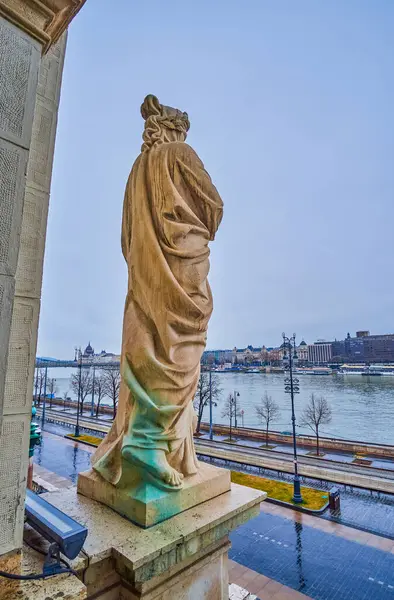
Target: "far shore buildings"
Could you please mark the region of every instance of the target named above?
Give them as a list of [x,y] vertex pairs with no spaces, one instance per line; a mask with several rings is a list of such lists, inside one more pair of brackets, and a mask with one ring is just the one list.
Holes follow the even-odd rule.
[[[345,339],[331,341],[319,340],[308,345],[303,339],[297,348],[298,365],[321,365],[348,363],[394,363],[394,334],[371,335],[368,330],[356,331],[356,336],[352,337],[349,332]],[[271,365],[280,366],[283,359],[283,345],[276,347],[255,347],[250,345],[245,348],[237,348],[221,350],[208,350],[204,352],[202,361],[203,365],[221,365],[225,364],[253,366]]]
[[232,363],[233,365],[238,364],[261,365],[266,360],[267,350],[265,347],[254,347],[250,345],[245,348],[239,348],[235,347],[231,349],[208,350],[203,353],[202,363],[207,365],[212,364],[219,364]]
[[[297,362],[300,367],[310,365],[323,366],[331,364],[350,363],[394,363],[394,334],[372,335],[366,330],[356,332],[356,336],[352,337],[348,333],[345,339],[332,341],[318,340],[308,345],[303,339],[297,347]],[[203,353],[202,364],[206,366],[211,365],[227,365],[262,366],[266,365],[281,366],[284,352],[283,345],[277,347],[255,346],[251,345],[241,348],[207,350]],[[82,355],[83,361],[99,363],[120,362],[120,355],[103,350],[99,353],[95,353],[94,349],[89,341]]]
[[329,342],[322,341],[318,341],[308,346],[308,362],[314,364],[326,364],[330,362],[332,357],[332,344]]
[[[232,349],[206,350],[203,355],[202,364],[207,365],[220,365],[227,364],[253,366],[261,366],[267,364],[279,364],[283,358],[283,350],[282,346],[277,348],[267,348],[266,346],[256,347],[250,345],[244,348],[239,348],[235,347]],[[308,353],[307,349],[308,347],[304,340],[297,349],[299,360],[306,361]]]
[[105,363],[109,363],[113,362],[118,363],[120,360],[120,355],[104,351],[106,350],[101,350],[101,352],[96,354],[94,350],[89,340],[89,342],[82,355],[82,361],[84,362]]

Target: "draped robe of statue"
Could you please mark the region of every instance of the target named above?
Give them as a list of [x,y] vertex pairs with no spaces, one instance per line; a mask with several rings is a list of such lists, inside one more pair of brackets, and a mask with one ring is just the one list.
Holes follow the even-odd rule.
[[122,449],[132,446],[149,450],[164,450],[169,464],[185,476],[196,473],[198,466],[193,440],[194,409],[193,400],[199,380],[201,355],[205,347],[207,327],[212,310],[212,296],[207,277],[209,270],[209,241],[213,240],[222,217],[222,201],[202,163],[191,147],[180,140],[156,144],[140,154],[133,166],[125,192],[122,229],[122,250],[128,266],[128,291],[125,305],[121,363],[122,381],[116,417],[110,431],[92,458],[93,468],[115,486],[120,481],[123,466]]

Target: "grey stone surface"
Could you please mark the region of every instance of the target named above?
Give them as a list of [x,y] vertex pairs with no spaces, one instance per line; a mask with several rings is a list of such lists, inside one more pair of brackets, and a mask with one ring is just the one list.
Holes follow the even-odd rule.
[[31,136],[40,56],[40,48],[39,44],[0,16],[0,318],[0,554],[20,546],[22,539],[23,508],[27,463],[28,420],[25,415],[13,415],[8,418],[4,415],[5,405],[4,398],[5,392],[15,288],[15,277],[19,248],[28,154]]
[[2,409],[3,402],[6,367],[7,363],[9,336],[12,313],[13,300],[14,296],[15,281],[13,277],[0,274],[0,428],[1,426]]
[[19,29],[0,17],[0,317],[0,463],[0,554],[19,547],[22,541],[23,511],[27,473],[29,428],[40,301],[43,261],[50,186],[59,97],[66,36],[43,58],[40,74],[41,45]]
[[30,145],[36,91],[41,50],[40,45],[28,35],[4,19],[0,17],[0,136],[27,149]]
[[230,584],[229,589],[229,600],[258,600],[256,596],[250,593],[246,590],[235,584]]
[[6,372],[3,414],[31,414],[32,395],[34,368],[30,365],[34,365],[36,345],[39,307],[39,300],[21,297],[15,294],[13,306],[12,318],[8,352],[7,370]]
[[[83,561],[79,556],[71,566],[78,571],[84,569],[84,580],[88,587],[88,597],[100,590],[91,588],[99,581],[98,574],[111,563],[106,579],[112,571],[117,573],[130,592],[125,598],[146,598],[150,600],[157,597],[167,600],[171,598],[212,598],[224,600],[223,590],[228,598],[227,552],[229,548],[228,533],[260,513],[259,505],[267,495],[263,492],[232,484],[231,490],[214,499],[205,502],[148,529],[144,529],[132,523],[105,506],[76,493],[75,488],[42,495],[46,500],[88,527],[88,535],[84,545]],[[216,581],[211,596],[206,585]],[[88,559],[88,569],[85,563]]]
[[0,435],[0,555],[22,545],[22,534],[24,502],[20,501],[21,495],[24,499],[26,483],[27,469],[25,469],[25,458],[28,454],[28,448],[30,417],[23,415],[8,416],[3,417]]

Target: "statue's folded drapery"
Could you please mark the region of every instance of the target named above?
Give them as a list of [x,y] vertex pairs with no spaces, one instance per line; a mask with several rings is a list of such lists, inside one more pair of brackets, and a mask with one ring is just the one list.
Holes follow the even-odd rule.
[[114,485],[118,482],[122,473],[121,449],[127,446],[165,450],[169,464],[185,475],[195,473],[197,464],[193,441],[193,399],[198,383],[201,356],[205,347],[207,327],[212,310],[212,297],[207,277],[209,269],[209,241],[213,240],[222,217],[222,201],[202,163],[194,151],[185,142],[169,142],[155,145],[136,159],[127,184],[124,203],[122,231],[122,250],[128,265],[128,291],[125,307],[122,348],[122,382],[117,415],[110,431],[93,456],[93,468]]

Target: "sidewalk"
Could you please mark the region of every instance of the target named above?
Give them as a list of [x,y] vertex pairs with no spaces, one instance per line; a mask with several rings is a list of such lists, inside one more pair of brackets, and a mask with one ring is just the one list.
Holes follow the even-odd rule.
[[[327,511],[322,515],[323,519],[358,528],[365,529],[371,533],[394,538],[394,496],[365,490],[354,489],[338,484],[341,496],[341,513],[334,515]],[[78,472],[90,469],[90,456],[94,448],[68,440],[64,440],[63,436],[70,433],[70,428],[55,424],[46,423],[45,426],[42,446],[37,447],[34,457],[34,462],[42,465],[52,471],[56,471],[61,475],[76,482]],[[262,473],[255,469],[237,464],[230,464],[226,467],[249,474],[259,475],[285,481],[292,482],[292,475],[270,471],[266,469]],[[333,483],[303,477],[301,484],[322,489],[329,489],[333,487]],[[59,444],[53,440],[62,440],[68,448],[59,454]],[[218,466],[224,466],[218,462]],[[50,431],[52,435],[47,435]]]
[[[233,436],[233,442],[245,446],[252,448],[260,448],[269,452],[271,450],[285,454],[293,454],[292,444],[272,442],[267,450],[263,441],[252,441],[249,437]],[[330,451],[322,451],[321,457],[327,460],[347,464],[351,464],[355,459],[356,455],[350,452]],[[394,477],[394,459],[362,455],[371,463],[367,466],[392,471]],[[108,414],[101,414],[99,418],[95,417],[91,417],[91,411],[87,404],[80,419],[86,419],[98,424],[101,424],[108,427],[113,421],[112,415]],[[76,408],[68,408],[64,409],[60,406],[53,406],[53,414],[57,416],[60,414],[70,418],[75,418],[76,414]],[[297,452],[299,456],[314,456],[315,448],[308,448],[298,445]],[[228,439],[228,435],[213,434],[212,440],[223,442]],[[203,431],[199,439],[204,440],[209,440],[209,433]],[[46,410],[46,414],[50,419],[51,410],[47,405]],[[42,405],[38,410],[39,418],[41,415]]]
[[279,583],[230,559],[229,560],[229,582],[237,585],[252,594],[256,594],[256,600],[306,600],[310,597],[303,594],[289,587]]
[[[261,600],[305,600],[309,598],[320,600],[394,600],[394,540],[360,531],[349,527],[264,502],[259,516],[239,528],[231,534],[232,548],[230,552],[230,582],[245,588]],[[48,478],[52,484],[68,485],[76,480],[78,472],[90,468],[90,459],[93,448],[66,439],[48,431],[43,431],[43,445],[35,450],[35,462],[41,462],[40,477]]]
[[[362,532],[340,525],[264,502],[261,507],[260,516],[242,526],[231,534],[232,548],[229,555],[232,560],[253,571],[316,600],[392,600],[394,596],[394,541]],[[291,598],[286,589],[279,588],[270,598]],[[252,586],[254,575],[246,575],[253,579],[248,588],[251,592],[256,591],[261,598],[264,588],[258,590]],[[238,571],[238,584],[245,583],[244,575]],[[261,584],[257,579],[256,586]]]
[[[260,441],[255,441],[236,435],[238,436],[233,436],[233,441],[238,440],[239,444],[253,448],[260,448],[267,451],[272,450],[286,454],[293,454],[293,449],[292,444],[286,444],[282,443],[270,442],[269,448],[265,448],[264,442]],[[324,455],[324,459],[343,463],[350,464],[355,460],[355,455],[349,452],[325,451],[321,451]],[[387,458],[378,458],[371,456],[366,457],[371,462],[369,466],[382,469],[393,470],[393,477],[394,475],[394,461]],[[297,455],[302,456],[313,455],[314,449],[302,447],[297,444]],[[228,440],[228,435],[223,435],[213,434],[213,440],[220,441]],[[204,432],[199,439],[205,439],[209,440],[209,434]]]

